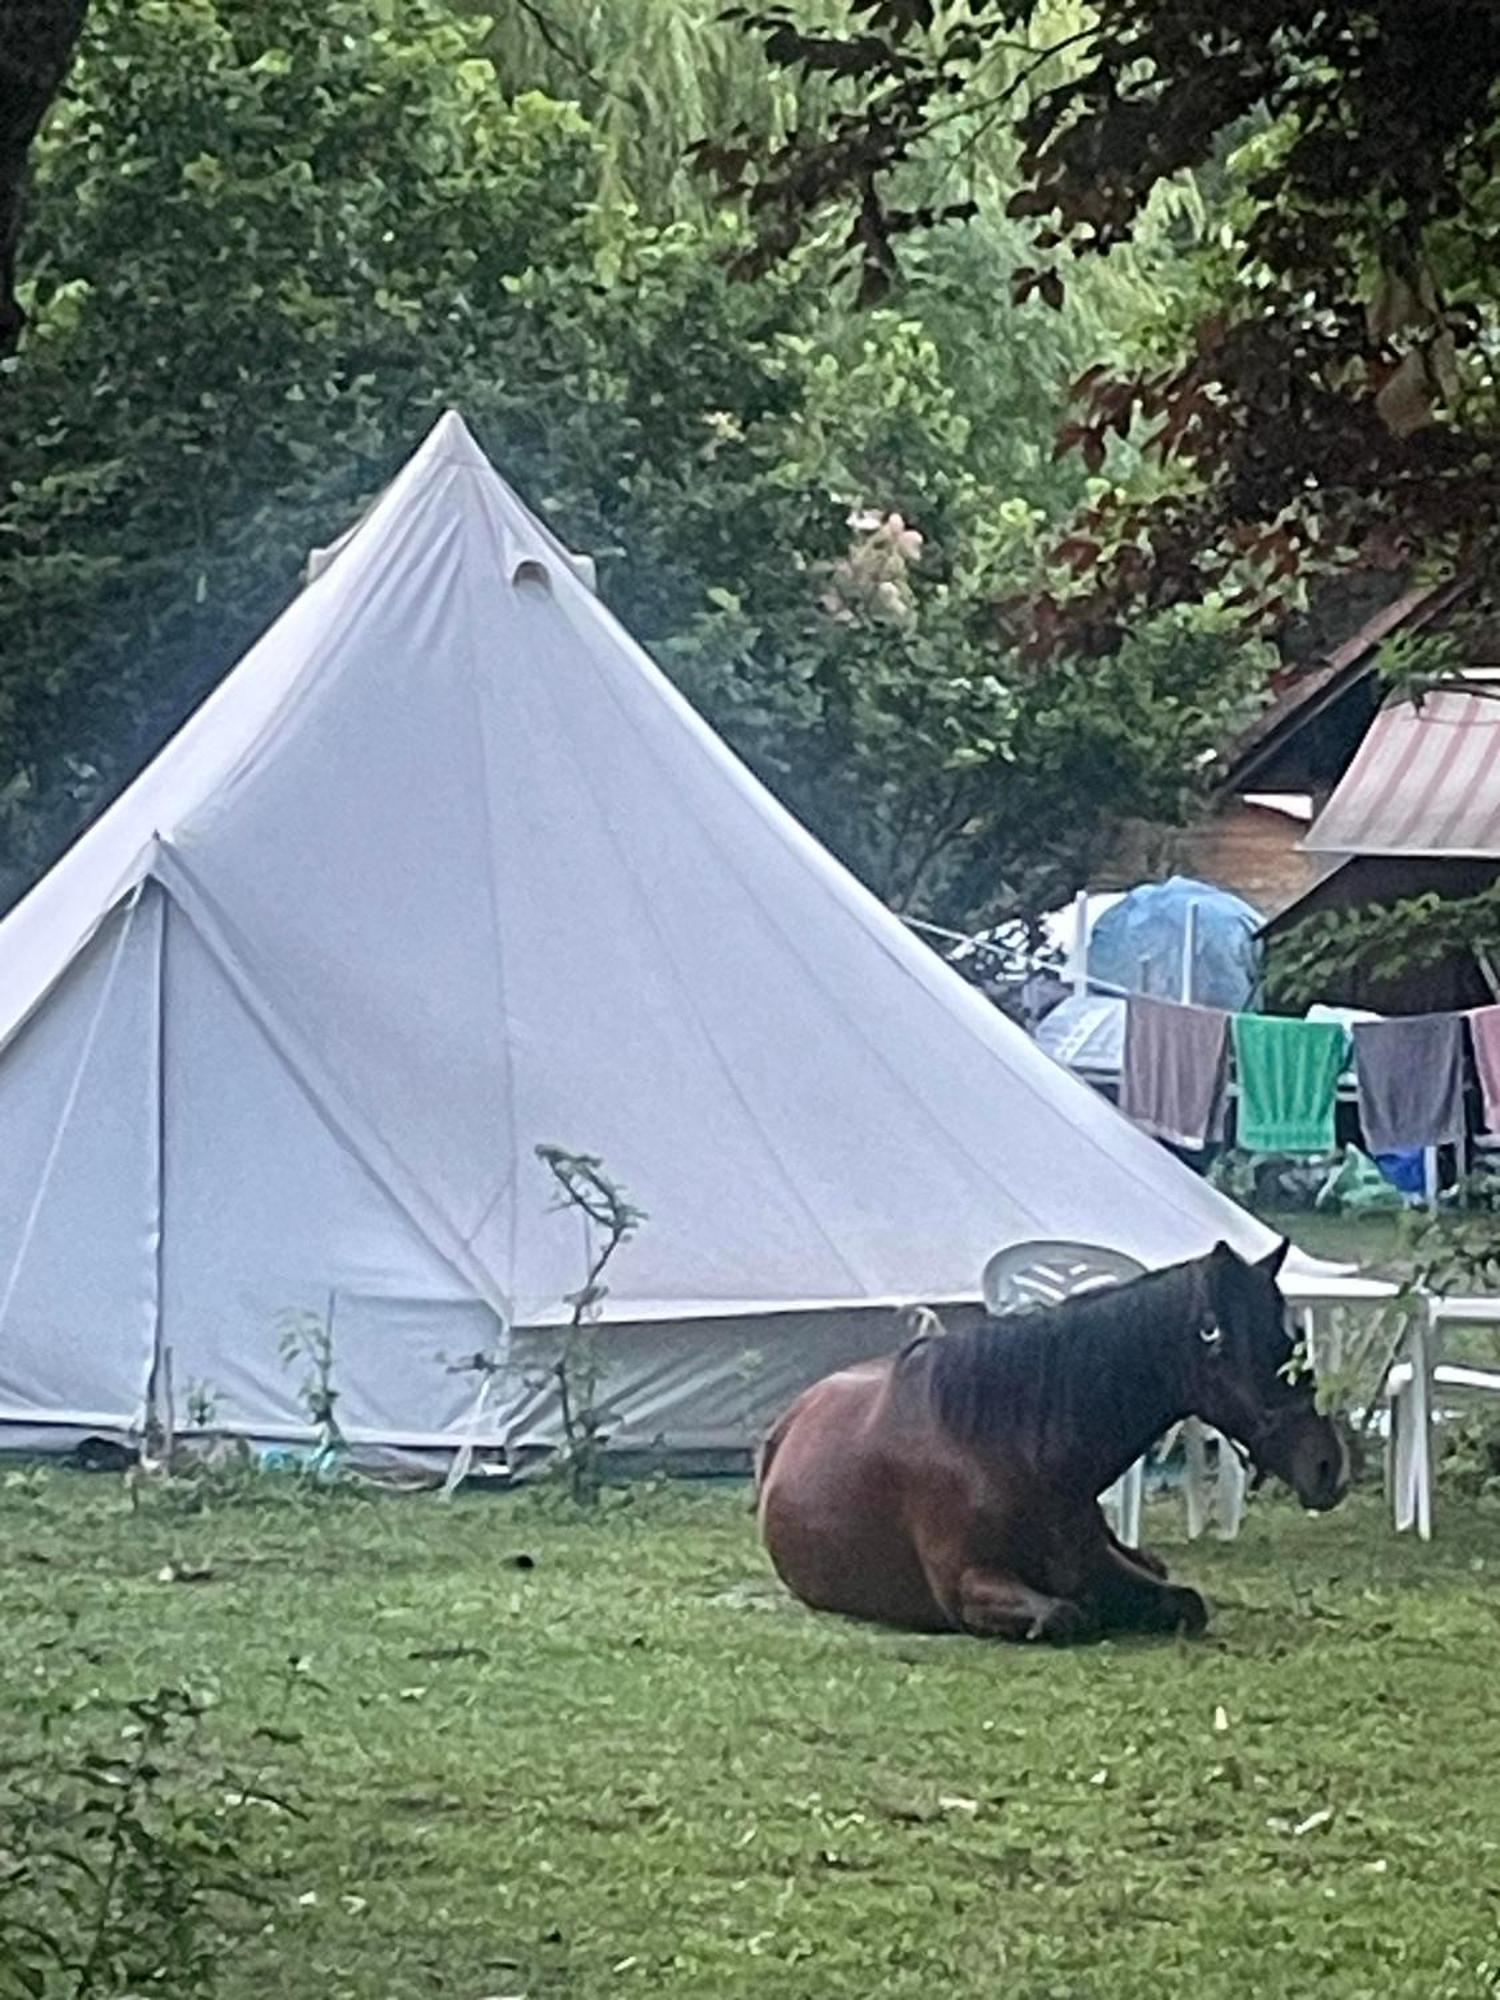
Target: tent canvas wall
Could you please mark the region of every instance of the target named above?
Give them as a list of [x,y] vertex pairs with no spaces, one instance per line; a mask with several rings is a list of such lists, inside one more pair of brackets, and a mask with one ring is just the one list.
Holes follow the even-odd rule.
[[762,788],[639,650],[450,414],[273,626],[159,756],[0,926],[0,1423],[13,1441],[137,1426],[168,1353],[180,1411],[189,1383],[206,1385],[226,1426],[267,1438],[307,1429],[277,1338],[286,1314],[332,1315],[341,1416],[355,1440],[428,1445],[467,1434],[477,1385],[451,1364],[480,1350],[500,1356],[483,1434],[512,1442],[548,1433],[555,1416],[526,1359],[547,1347],[583,1270],[578,1219],[554,1210],[537,1142],[597,1153],[650,1218],[612,1266],[606,1316],[618,1436],[693,1446],[738,1442],[795,1388],[841,1358],[890,1345],[903,1303],[974,1300],[986,1258],[1022,1238],[1083,1237],[1158,1264],[1206,1250],[1221,1235],[1256,1253],[1272,1238],[1051,1061],[873,899]]

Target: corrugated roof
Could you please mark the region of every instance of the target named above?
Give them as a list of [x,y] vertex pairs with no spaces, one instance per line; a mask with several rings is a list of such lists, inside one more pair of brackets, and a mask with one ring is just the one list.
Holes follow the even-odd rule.
[[1350,766],[1302,844],[1309,852],[1344,856],[1361,855],[1500,858],[1500,692],[1451,688],[1427,694],[1419,707],[1403,699],[1378,714]]

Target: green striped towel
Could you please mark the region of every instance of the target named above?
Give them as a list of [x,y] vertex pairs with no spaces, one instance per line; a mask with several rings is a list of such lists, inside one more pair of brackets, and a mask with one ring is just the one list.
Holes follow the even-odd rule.
[[1347,1059],[1348,1033],[1342,1023],[1239,1013],[1233,1017],[1232,1030],[1239,1089],[1236,1143],[1244,1150],[1263,1153],[1322,1154],[1335,1150],[1335,1094]]

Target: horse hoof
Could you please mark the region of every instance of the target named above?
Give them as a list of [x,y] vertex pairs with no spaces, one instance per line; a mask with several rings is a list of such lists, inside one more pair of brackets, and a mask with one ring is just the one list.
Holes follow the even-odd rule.
[[1054,1644],[1067,1644],[1089,1639],[1097,1635],[1098,1628],[1095,1620],[1077,1603],[1063,1601],[1050,1608],[1033,1623],[1028,1636],[1031,1640]]
[[1210,1616],[1209,1608],[1205,1600],[1197,1591],[1187,1588],[1181,1588],[1176,1593],[1176,1629],[1186,1636],[1199,1637],[1207,1628]]

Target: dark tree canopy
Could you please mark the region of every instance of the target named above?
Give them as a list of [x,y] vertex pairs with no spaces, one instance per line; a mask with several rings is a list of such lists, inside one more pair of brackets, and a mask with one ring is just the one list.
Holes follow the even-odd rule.
[[32,143],[63,80],[85,16],[87,0],[0,0],[0,357],[14,350],[25,320],[16,295],[16,265],[23,218],[27,157]]
[[1132,235],[1157,187],[1190,169],[1212,180],[1224,220],[1216,240],[1184,259],[1183,283],[1142,363],[1086,372],[1058,443],[1101,469],[1111,434],[1144,439],[1161,472],[1150,493],[1092,508],[1062,546],[1052,585],[1015,609],[1035,650],[1110,651],[1139,612],[1228,588],[1257,620],[1284,616],[1304,573],[1357,565],[1405,572],[1465,568],[1481,581],[1474,610],[1493,600],[1500,536],[1497,418],[1500,8],[1467,0],[1099,0],[1087,17],[1024,0],[982,0],[941,10],[930,0],[850,0],[844,25],[809,28],[788,4],[740,7],[738,17],[781,65],[829,80],[829,114],[775,142],[744,131],[700,149],[703,163],[748,206],[758,236],[746,270],[772,265],[840,210],[866,298],[897,279],[901,238],[941,217],[921,169],[938,135],[1008,118],[1018,151],[1011,213],[1030,222],[1035,250],[1014,275],[1015,293],[1062,305],[1073,260],[1105,253]]

